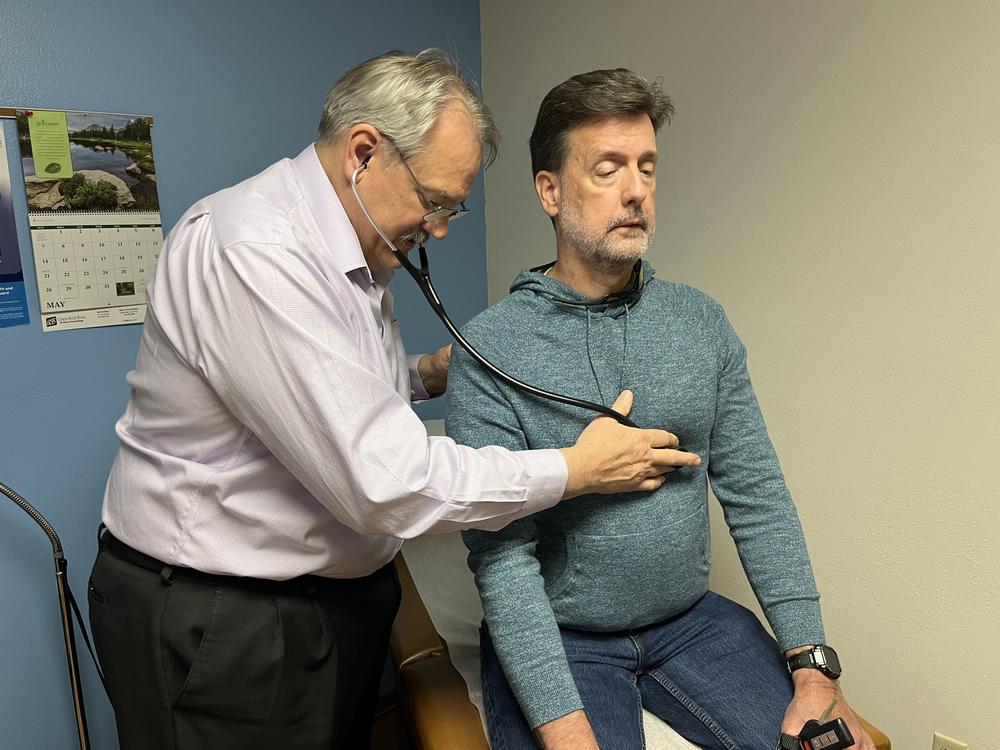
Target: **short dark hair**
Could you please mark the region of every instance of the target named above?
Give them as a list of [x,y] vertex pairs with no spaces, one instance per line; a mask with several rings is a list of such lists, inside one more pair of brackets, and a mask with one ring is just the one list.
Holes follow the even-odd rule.
[[647,114],[656,133],[664,122],[669,122],[675,110],[671,101],[663,92],[660,81],[649,81],[624,68],[592,71],[574,76],[550,90],[541,103],[534,127],[529,141],[533,176],[542,171],[558,172],[561,168],[565,155],[566,134],[575,127],[583,123],[617,116]]

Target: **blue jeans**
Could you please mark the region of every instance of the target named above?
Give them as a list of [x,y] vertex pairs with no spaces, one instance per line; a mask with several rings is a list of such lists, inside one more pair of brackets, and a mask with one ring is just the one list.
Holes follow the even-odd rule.
[[[589,720],[602,750],[639,750],[645,747],[640,709],[645,708],[668,723],[676,732],[702,748],[730,750],[772,750],[778,740],[782,718],[792,695],[792,686],[782,653],[751,611],[710,591],[689,610],[669,620],[632,632],[600,633],[560,629],[566,655]],[[481,632],[481,667],[486,718],[493,750],[534,750],[538,745],[507,682],[485,625]]]

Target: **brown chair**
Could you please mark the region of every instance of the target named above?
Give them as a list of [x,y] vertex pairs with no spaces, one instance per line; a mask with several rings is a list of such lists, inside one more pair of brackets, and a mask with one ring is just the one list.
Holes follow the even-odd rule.
[[[489,750],[478,711],[470,701],[465,683],[452,664],[447,647],[438,634],[418,593],[411,575],[402,555],[397,555],[396,566],[402,589],[401,605],[392,629],[391,649],[398,672],[398,689],[397,700],[414,750]],[[873,739],[877,750],[891,750],[890,740],[880,731],[861,718],[862,723]]]
[[447,647],[436,631],[415,587],[411,574],[401,554],[396,556],[396,566],[402,590],[402,601],[391,633],[391,651],[398,670],[398,704],[415,750],[489,750],[478,711],[470,701],[465,683],[452,664]]

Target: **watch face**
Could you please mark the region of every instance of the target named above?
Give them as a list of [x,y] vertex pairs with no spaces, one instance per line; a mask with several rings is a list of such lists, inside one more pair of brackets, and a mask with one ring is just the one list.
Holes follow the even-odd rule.
[[840,678],[842,670],[837,653],[834,649],[828,646],[821,646],[817,649],[820,653],[817,655],[825,662],[823,671],[828,673],[832,676]]

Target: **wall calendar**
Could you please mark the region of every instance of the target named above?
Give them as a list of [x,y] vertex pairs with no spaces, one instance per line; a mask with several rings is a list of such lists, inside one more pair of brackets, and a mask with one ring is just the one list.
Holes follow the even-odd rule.
[[153,212],[137,212],[127,215],[69,213],[29,215],[43,327],[47,330],[142,323],[145,311],[145,288],[159,255],[162,233],[159,215]]
[[141,323],[145,316],[145,289],[157,261],[163,241],[151,140],[152,118],[146,116],[17,109],[16,116],[40,304],[42,330],[51,331]]

